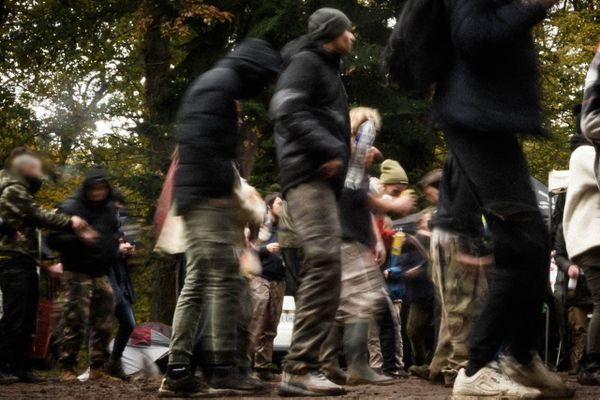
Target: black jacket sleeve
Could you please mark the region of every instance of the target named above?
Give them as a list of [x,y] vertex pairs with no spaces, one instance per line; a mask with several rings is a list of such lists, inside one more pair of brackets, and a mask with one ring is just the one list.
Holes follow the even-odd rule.
[[[75,233],[71,230],[72,231],[51,231],[48,236],[48,245],[51,249],[55,251],[62,252],[69,249],[73,249],[75,245],[76,246],[80,246],[82,243]],[[69,199],[67,201],[59,205],[57,209],[57,214],[61,214],[74,215],[73,211],[69,206]]]
[[566,274],[570,265],[572,265],[569,259],[568,253],[567,253],[562,224],[559,224],[556,233],[554,246],[555,252],[555,260],[558,268],[560,268]]
[[311,104],[317,103],[316,98],[319,92],[320,80],[321,75],[314,59],[315,55],[306,52],[293,58],[280,77],[278,87],[271,104],[271,113],[275,121],[283,125],[289,133],[291,141],[297,141],[302,147],[312,154],[319,155],[322,163],[337,158],[346,159],[346,144],[336,139],[319,121],[315,116],[315,109]]
[[546,12],[544,6],[537,2],[525,2],[521,0],[514,0],[504,5],[496,6],[489,0],[450,0],[449,12],[452,41],[460,53],[469,58],[480,56],[483,50],[492,51],[494,46],[503,46],[510,45],[513,40],[545,18]]

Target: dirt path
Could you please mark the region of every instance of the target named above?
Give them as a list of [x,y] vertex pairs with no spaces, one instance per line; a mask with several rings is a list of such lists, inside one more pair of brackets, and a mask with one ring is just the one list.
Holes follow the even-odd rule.
[[[0,386],[0,399],[15,400],[21,399],[72,400],[88,399],[92,400],[149,399],[156,399],[158,381],[138,381],[133,383],[105,382],[67,384],[56,382],[50,382],[38,385],[19,384]],[[450,390],[440,386],[432,385],[416,378],[411,378],[407,380],[401,380],[396,384],[384,387],[368,386],[349,387],[347,396],[340,397],[342,399],[394,399],[423,399],[440,400],[449,398]],[[577,385],[573,377],[565,377],[577,390],[576,400],[600,400],[600,387],[585,387]],[[270,392],[258,397],[252,398],[261,399],[277,397],[275,384]],[[248,396],[243,399],[253,399]],[[241,399],[241,397],[231,399]]]

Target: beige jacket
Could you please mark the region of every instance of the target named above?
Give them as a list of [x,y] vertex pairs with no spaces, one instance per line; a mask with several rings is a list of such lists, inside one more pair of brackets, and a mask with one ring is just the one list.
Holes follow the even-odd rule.
[[568,253],[571,260],[593,248],[600,246],[600,194],[594,174],[595,149],[591,146],[581,146],[572,153],[570,160],[570,169],[566,203],[564,211],[563,222],[564,235]]

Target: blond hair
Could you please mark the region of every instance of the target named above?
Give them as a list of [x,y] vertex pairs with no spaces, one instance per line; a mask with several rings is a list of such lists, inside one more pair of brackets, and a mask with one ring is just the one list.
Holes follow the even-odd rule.
[[381,117],[377,109],[366,107],[356,107],[350,110],[351,133],[353,137],[356,135],[360,126],[361,125],[368,120],[372,120],[375,126],[376,130],[380,130],[381,126]]

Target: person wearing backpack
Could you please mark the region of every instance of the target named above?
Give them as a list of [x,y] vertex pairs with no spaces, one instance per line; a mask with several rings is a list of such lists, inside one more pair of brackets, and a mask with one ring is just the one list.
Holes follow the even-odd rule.
[[[468,366],[458,373],[452,393],[458,399],[473,396],[510,396],[524,398],[574,396],[574,391],[548,370],[534,350],[540,324],[550,258],[549,236],[538,207],[530,182],[528,166],[516,135],[546,136],[539,97],[537,53],[530,30],[546,17],[546,11],[556,4],[557,0],[410,0],[399,21],[405,24],[396,28],[388,46],[387,63],[390,67],[411,65],[411,55],[423,65],[431,67],[419,74],[411,73],[413,86],[424,92],[435,83],[433,115],[444,130],[448,146],[456,158],[463,179],[469,182],[482,208],[492,236],[496,266],[490,277],[489,291],[479,318],[472,328]],[[409,38],[417,36],[418,21],[426,21],[420,28],[421,42],[434,46],[416,48]],[[426,20],[426,6],[436,6],[432,23]],[[439,53],[425,50],[439,49],[446,45]],[[498,351],[504,352],[496,364]],[[410,26],[414,27],[413,32],[404,30]]]

